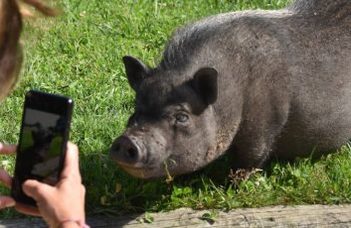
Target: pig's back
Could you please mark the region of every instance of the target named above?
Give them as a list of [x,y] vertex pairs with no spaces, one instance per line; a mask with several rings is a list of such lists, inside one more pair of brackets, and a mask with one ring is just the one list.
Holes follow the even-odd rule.
[[[346,141],[351,135],[351,79],[351,21],[347,17],[321,17],[312,13],[307,13],[298,14],[289,10],[278,11],[251,11],[221,14],[200,21],[182,28],[176,32],[166,48],[160,67],[168,69],[177,68],[190,72],[183,77],[191,77],[200,66],[214,66],[219,72],[219,89],[220,93],[215,107],[220,115],[234,116],[229,112],[235,112],[235,107],[230,108],[227,100],[233,98],[242,99],[244,104],[248,96],[261,96],[254,91],[270,90],[266,94],[273,94],[277,97],[285,97],[289,105],[289,116],[281,136],[276,144],[277,156],[287,158],[294,157],[298,154],[305,155],[310,154],[315,146],[322,150],[333,149]],[[226,125],[230,126],[231,120],[226,118]]]

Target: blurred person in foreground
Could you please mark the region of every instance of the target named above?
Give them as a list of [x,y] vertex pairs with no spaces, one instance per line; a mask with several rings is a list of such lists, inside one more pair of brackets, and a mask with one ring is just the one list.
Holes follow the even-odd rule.
[[[78,149],[76,145],[68,142],[67,147],[65,163],[60,179],[56,186],[52,186],[41,183],[35,180],[27,180],[23,185],[23,189],[26,194],[36,200],[37,204],[37,208],[30,207],[16,202],[9,196],[0,196],[0,209],[11,207],[15,207],[16,210],[27,215],[41,216],[47,222],[50,227],[88,227],[85,223],[85,213],[84,209],[85,199],[85,188],[82,183],[79,167]],[[0,100],[4,99],[14,87],[18,79],[19,74],[22,61],[22,55],[21,46],[19,40],[22,28],[22,17],[17,0],[0,0]],[[52,8],[47,7],[38,0],[22,0],[22,4],[28,4],[47,16],[54,16],[55,12]],[[5,155],[15,154],[16,150],[16,145],[7,145],[0,142],[0,154]],[[10,188],[12,182],[12,178],[4,169],[0,169],[0,182]]]

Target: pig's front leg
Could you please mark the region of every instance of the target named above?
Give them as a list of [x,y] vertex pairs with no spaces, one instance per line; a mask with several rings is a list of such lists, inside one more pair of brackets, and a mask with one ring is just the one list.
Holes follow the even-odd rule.
[[230,152],[234,154],[233,159],[233,168],[236,169],[262,168],[269,159],[272,153],[274,141],[274,139],[277,134],[270,134],[266,136],[258,134],[251,134],[251,140],[243,139],[238,139],[238,143],[235,143]]
[[233,154],[233,168],[241,168],[246,169],[263,167],[267,161],[271,158],[274,148],[275,143],[281,134],[288,119],[289,109],[288,105],[278,104],[278,106],[274,107],[267,105],[266,108],[259,111],[251,112],[252,114],[243,120],[233,141],[233,145],[230,152]]

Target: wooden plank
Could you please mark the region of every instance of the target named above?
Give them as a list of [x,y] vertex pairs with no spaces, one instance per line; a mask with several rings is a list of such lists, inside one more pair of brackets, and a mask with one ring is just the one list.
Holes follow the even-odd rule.
[[[150,213],[135,215],[129,215],[117,217],[109,217],[103,216],[88,218],[88,223],[93,227],[125,227],[129,228],[154,227],[162,228],[171,227],[351,227],[351,205],[333,205],[329,206],[321,205],[304,205],[300,206],[280,206],[257,208],[237,209],[226,212],[218,210],[213,210],[197,211],[186,208],[178,209],[170,212]],[[0,228],[5,227],[46,227],[45,223],[40,219],[11,219],[9,220],[0,220]],[[206,220],[206,215],[211,218]]]

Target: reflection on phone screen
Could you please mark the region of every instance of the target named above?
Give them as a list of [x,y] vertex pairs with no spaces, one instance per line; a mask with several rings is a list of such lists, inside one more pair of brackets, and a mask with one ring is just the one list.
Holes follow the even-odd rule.
[[55,114],[27,108],[24,120],[19,151],[20,155],[23,158],[20,160],[22,164],[18,164],[21,169],[19,170],[18,177],[21,177],[22,181],[21,182],[27,179],[35,179],[49,184],[53,184],[57,182],[57,180],[59,169],[61,148],[64,137],[65,120],[62,116]]

